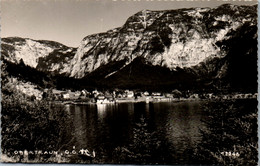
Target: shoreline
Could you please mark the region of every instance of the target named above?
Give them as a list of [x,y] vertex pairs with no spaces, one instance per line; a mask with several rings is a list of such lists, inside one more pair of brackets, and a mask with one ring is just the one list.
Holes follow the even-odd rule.
[[242,99],[240,100],[247,99],[257,99],[257,97],[245,98],[222,98],[218,97],[220,98],[208,98],[204,99],[198,98],[179,98],[181,99],[173,98],[157,99],[149,99],[149,101],[142,99],[116,99],[113,101],[103,103],[99,103],[91,101],[75,101],[71,100],[63,101],[62,100],[56,101],[52,101],[57,104],[70,105],[102,105],[111,104],[128,103],[148,103],[146,104],[153,103],[157,103],[170,102],[174,102],[195,101],[206,101],[223,100],[237,100]]

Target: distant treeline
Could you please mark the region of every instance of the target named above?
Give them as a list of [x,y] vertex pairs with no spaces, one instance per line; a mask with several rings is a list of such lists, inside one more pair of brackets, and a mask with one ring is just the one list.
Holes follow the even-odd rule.
[[[96,89],[101,90],[112,90],[116,88],[121,89],[127,89],[145,91],[149,91],[168,92],[177,89],[183,91],[188,91],[196,93],[221,93],[244,92],[256,92],[257,80],[253,81],[254,78],[246,84],[244,81],[239,88],[239,81],[236,86],[230,86],[230,80],[215,79],[214,77],[199,77],[199,75],[192,70],[188,71],[184,69],[178,68],[174,71],[162,67],[145,64],[141,58],[136,58],[130,65],[126,66],[123,70],[108,78],[104,78],[108,73],[108,69],[112,66],[103,66],[103,67],[81,79],[74,78],[63,75],[59,75],[51,73],[40,71],[24,64],[22,60],[17,64],[10,62],[6,60],[2,60],[4,67],[1,68],[8,73],[7,76],[12,76],[17,78],[22,81],[29,81],[39,86],[39,88],[54,88],[62,90],[68,89],[75,90],[80,90],[84,89],[88,90],[92,90]],[[122,64],[115,64],[116,68]]]

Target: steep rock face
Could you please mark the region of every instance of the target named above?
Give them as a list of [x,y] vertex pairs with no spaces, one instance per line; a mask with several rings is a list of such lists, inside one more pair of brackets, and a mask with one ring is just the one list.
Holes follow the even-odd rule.
[[41,40],[34,40],[25,38],[13,37],[9,37],[7,38],[1,38],[1,53],[3,58],[9,61],[14,63],[18,63],[22,60],[24,64],[37,69],[44,71],[57,71],[62,74],[62,69],[66,67],[75,54],[76,48],[71,48],[57,42]]
[[104,33],[95,34],[85,37],[78,48],[71,48],[56,42],[46,41],[38,41],[29,39],[17,38],[3,38],[1,44],[2,48],[1,53],[8,70],[9,74],[20,79],[27,80],[42,87],[75,88],[130,88],[155,89],[159,90],[165,87],[165,90],[178,89],[186,90],[191,89],[197,90],[206,89],[210,90],[214,89],[221,90],[223,89],[237,91],[247,90],[255,92],[257,88],[257,6],[245,6],[223,5],[214,9],[206,8],[196,8],[161,11],[155,11],[143,10],[130,17],[122,27],[113,29]]
[[36,68],[41,71],[51,72],[55,74],[68,74],[66,73],[68,69],[69,67],[70,69],[70,63],[75,54],[77,49],[75,48],[66,48],[68,49],[58,48],[60,49],[56,49],[50,53],[49,54],[48,56],[42,57],[39,58],[37,67]]
[[161,11],[154,11],[144,10],[130,17],[122,27],[111,30],[105,33],[96,34],[85,37],[81,43],[67,71],[71,77],[81,78],[95,70],[101,66],[114,61],[126,60],[126,65],[133,61],[137,57],[144,57],[148,63],[165,67],[174,70],[178,67],[185,68],[195,66],[202,62],[215,57],[225,57],[226,51],[220,46],[216,45],[217,42],[228,39],[227,34],[232,31],[236,31],[240,27],[246,23],[256,24],[256,6],[245,6],[223,5],[214,9],[206,8],[197,8]]

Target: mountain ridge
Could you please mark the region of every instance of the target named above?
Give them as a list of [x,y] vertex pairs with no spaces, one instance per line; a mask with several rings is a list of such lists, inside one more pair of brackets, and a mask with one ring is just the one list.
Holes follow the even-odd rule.
[[[108,31],[107,33],[96,34],[85,37],[79,47],[80,51],[78,51],[72,61],[71,76],[81,78],[86,74],[93,71],[102,64],[115,60],[127,59],[129,62],[138,56],[143,56],[155,65],[161,64],[173,69],[176,67],[194,66],[209,56],[214,55],[221,54],[221,50],[215,46],[215,37],[219,42],[230,29],[239,27],[239,23],[237,20],[244,22],[249,21],[256,21],[253,19],[243,20],[242,16],[234,18],[234,22],[231,17],[218,13],[226,10],[226,8],[239,7],[232,5],[223,5],[213,10],[218,10],[217,11],[217,15],[222,17],[216,17],[217,22],[221,22],[221,24],[214,28],[221,30],[216,34],[215,32],[210,34],[213,28],[208,26],[207,28],[205,23],[204,27],[198,25],[196,21],[197,17],[196,16],[194,26],[198,27],[198,29],[191,29],[188,34],[183,31],[188,31],[189,24],[184,25],[186,17],[191,19],[193,13],[183,14],[183,12],[193,12],[195,9],[184,9],[161,11],[155,11],[155,12],[144,10],[146,13],[139,12],[128,18],[125,24],[121,28]],[[182,50],[186,48],[198,52],[194,53],[194,57],[199,57],[198,60],[194,60],[192,53],[187,50]],[[204,13],[213,9],[195,8],[200,11],[200,10]],[[146,24],[140,19],[146,15],[147,19]],[[173,28],[168,24],[179,21],[179,23],[173,24]],[[190,36],[191,40],[185,43],[185,39]],[[173,31],[179,31],[181,32],[174,36]],[[182,60],[180,61],[181,58],[187,59],[187,64]],[[169,18],[172,17],[171,22],[164,21]],[[186,56],[178,55],[179,52],[186,54]],[[103,50],[104,46],[108,50],[112,50],[107,52]],[[228,29],[223,27],[228,26],[225,24],[231,24]],[[203,28],[209,29],[209,32],[203,31]],[[208,38],[206,37],[213,34],[213,38]],[[208,50],[208,52],[204,54],[203,50]],[[205,20],[214,19],[210,17]],[[153,14],[152,18],[148,17]],[[201,30],[201,34],[197,32]],[[171,38],[168,37],[172,34]],[[160,19],[154,19],[160,17]],[[175,45],[171,44],[175,42]],[[247,6],[246,8],[251,8]],[[198,40],[193,40],[194,38]]]
[[[233,82],[227,77],[234,78],[229,74],[239,71],[235,63],[230,62],[231,60],[241,65],[241,62],[235,58],[235,54],[239,54],[238,58],[247,62],[246,66],[250,72],[255,73],[253,68],[250,65],[255,67],[255,63],[252,59],[257,59],[257,53],[251,50],[257,50],[256,42],[257,32],[253,29],[257,28],[257,5],[251,6],[239,6],[226,4],[215,8],[195,8],[157,11],[143,10],[129,17],[126,21],[123,26],[100,33],[89,35],[83,38],[80,45],[76,48],[68,47],[57,42],[27,39],[10,40],[13,38],[3,38],[1,53],[5,59],[13,63],[19,64],[19,57],[27,65],[38,70],[52,75],[70,77],[75,80],[86,80],[80,82],[86,86],[90,85],[109,88],[114,87],[153,87],[150,78],[157,80],[153,75],[157,73],[158,77],[166,83],[168,79],[169,88],[181,88],[177,84],[173,84],[174,80],[180,80],[182,76],[177,74],[182,71],[183,75],[192,76],[194,85],[205,84],[214,87],[212,80],[218,80],[217,84],[226,84],[220,87],[231,88],[231,85],[238,84]],[[132,77],[126,77],[131,71],[129,66],[138,68],[137,61],[141,67]],[[231,43],[237,43],[242,47],[246,46],[247,51],[239,47],[240,52],[235,51],[235,46]],[[254,81],[256,76],[250,75],[250,80]],[[169,74],[159,74],[156,70],[165,72]],[[133,80],[143,80],[135,84]],[[233,64],[237,71],[231,70]],[[193,86],[188,83],[187,90]],[[181,83],[185,84],[191,80],[186,80]],[[148,72],[145,68],[149,68],[153,72]],[[124,86],[120,77],[124,78]],[[175,75],[176,79],[168,76]],[[245,73],[242,77],[247,77]],[[157,82],[158,87],[160,83]],[[23,40],[23,42],[17,42]]]

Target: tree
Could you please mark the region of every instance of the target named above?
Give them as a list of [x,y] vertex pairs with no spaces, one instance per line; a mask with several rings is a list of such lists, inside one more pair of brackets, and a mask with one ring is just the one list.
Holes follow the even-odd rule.
[[[51,150],[58,149],[64,142],[63,138],[65,133],[68,134],[67,129],[69,125],[69,118],[65,111],[63,111],[63,107],[59,107],[59,109],[48,102],[44,100],[41,101],[35,100],[34,101],[26,100],[26,96],[25,96],[18,91],[7,80],[4,80],[5,84],[2,84],[2,92],[1,127],[2,127],[1,134],[2,138],[1,146],[2,154],[8,155],[8,157],[13,158],[14,156],[13,152],[16,150]],[[38,162],[42,162],[39,158]]]
[[195,152],[194,156],[196,159],[200,159],[197,164],[205,164],[228,165],[257,165],[257,153],[258,155],[257,146],[257,100],[235,100],[233,101],[220,101],[206,104],[204,108],[204,112],[208,117],[207,121],[202,122],[207,126],[201,130],[202,140]]
[[131,143],[126,147],[117,147],[115,150],[114,155],[117,156],[118,160],[114,162],[117,163],[138,164],[167,164],[167,161],[172,157],[170,157],[168,152],[167,151],[167,146],[161,141],[157,139],[156,134],[155,132],[150,132],[148,129],[148,123],[147,123],[145,118],[141,117],[139,121],[135,123],[135,125],[133,129],[133,139]]
[[180,98],[182,95],[182,93],[178,90],[176,89],[172,91],[173,97],[176,98]]

